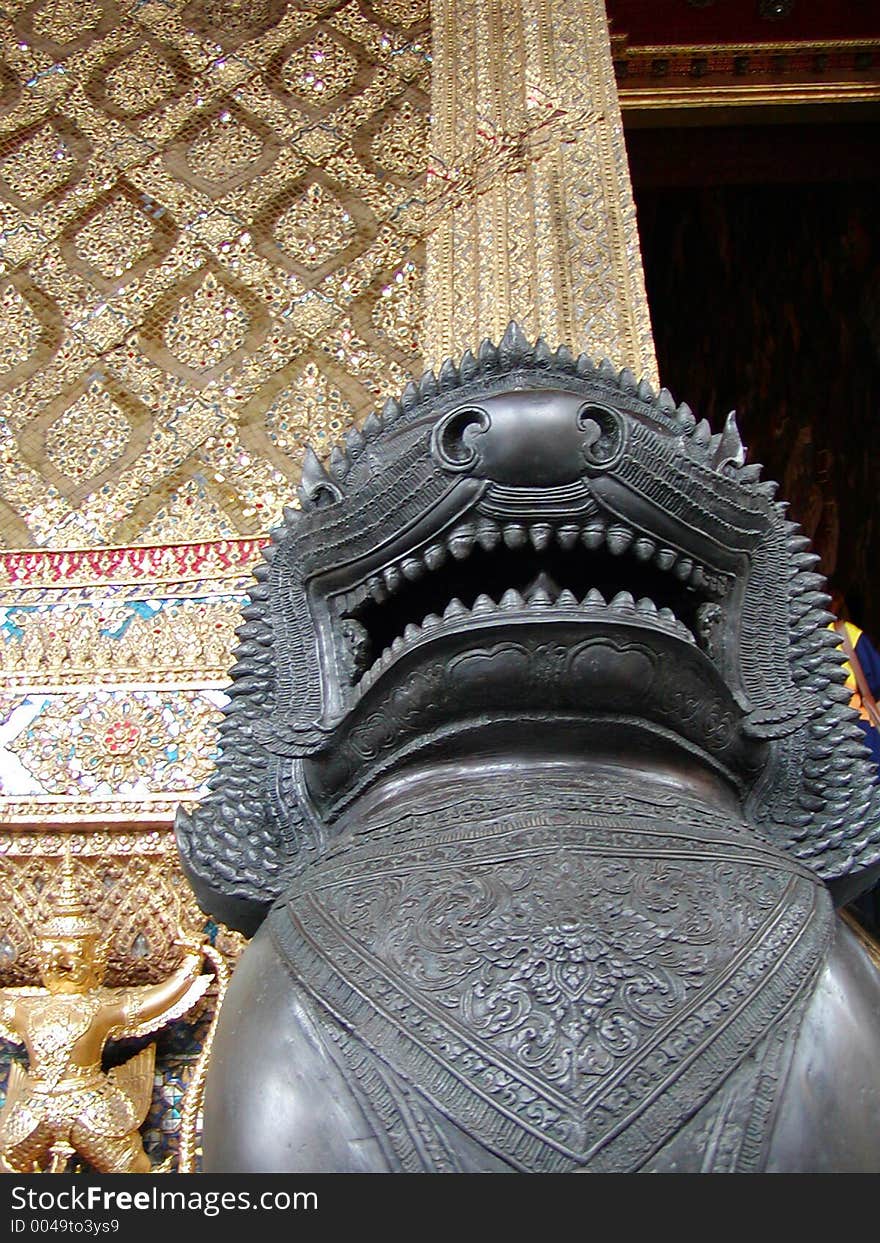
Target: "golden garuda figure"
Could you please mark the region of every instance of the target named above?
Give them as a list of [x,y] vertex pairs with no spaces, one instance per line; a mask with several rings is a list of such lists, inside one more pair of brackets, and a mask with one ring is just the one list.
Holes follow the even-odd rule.
[[105,1073],[100,1064],[107,1039],[144,1036],[187,1012],[206,991],[213,976],[200,973],[203,952],[195,940],[181,940],[185,956],[176,971],[158,985],[114,988],[104,986],[107,952],[99,927],[85,907],[76,887],[72,858],[65,855],[60,890],[35,938],[42,986],[0,989],[0,1035],[27,1048],[29,1067],[13,1063],[5,1104],[0,1114],[0,1169],[9,1172],[35,1172],[49,1159],[49,1172],[62,1173],[74,1153],[102,1173],[147,1173],[152,1168],[138,1131],[148,1112],[152,1095],[155,1045],[150,1044],[126,1062]]

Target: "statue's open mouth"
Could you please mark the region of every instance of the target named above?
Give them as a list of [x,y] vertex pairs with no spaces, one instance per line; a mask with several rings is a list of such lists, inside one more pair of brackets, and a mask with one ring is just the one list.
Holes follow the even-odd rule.
[[533,490],[529,517],[485,514],[486,495],[443,526],[429,515],[388,554],[342,568],[325,599],[340,677],[335,708],[322,722],[326,745],[305,764],[309,791],[326,816],[337,816],[379,772],[395,772],[419,758],[466,756],[477,750],[538,749],[547,754],[630,756],[647,749],[673,763],[673,754],[721,778],[729,789],[737,789],[761,761],[761,749],[742,735],[744,713],[725,674],[724,612],[734,606],[733,575],[695,559],[683,546],[675,547],[616,517],[607,519],[585,491],[581,513],[542,514]]
[[342,669],[357,698],[406,652],[457,630],[483,630],[498,625],[511,626],[539,619],[543,622],[628,623],[698,647],[712,658],[712,633],[729,580],[686,554],[616,520],[609,522],[596,515],[519,523],[477,514],[400,557],[333,599],[334,626]]

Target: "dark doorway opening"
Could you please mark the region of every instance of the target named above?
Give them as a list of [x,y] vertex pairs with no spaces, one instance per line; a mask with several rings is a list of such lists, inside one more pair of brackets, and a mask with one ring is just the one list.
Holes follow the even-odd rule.
[[874,589],[874,572],[880,558],[880,246],[880,160],[880,123],[630,130],[627,134],[648,292],[662,382],[717,429],[729,409],[735,408],[751,461],[760,461],[821,555],[823,571],[844,595],[851,617],[880,643],[880,593]]

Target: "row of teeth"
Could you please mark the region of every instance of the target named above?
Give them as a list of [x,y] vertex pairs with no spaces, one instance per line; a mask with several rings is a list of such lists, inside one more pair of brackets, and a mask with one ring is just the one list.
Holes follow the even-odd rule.
[[430,571],[438,570],[450,557],[459,561],[468,557],[476,545],[490,552],[502,542],[511,550],[531,546],[541,552],[554,540],[567,551],[580,544],[592,552],[604,548],[614,556],[629,552],[643,563],[652,563],[662,570],[671,573],[684,584],[722,596],[726,586],[725,580],[691,558],[617,522],[607,523],[599,518],[591,518],[581,525],[573,522],[554,526],[548,523],[497,523],[487,518],[475,523],[461,524],[443,538],[416,553],[411,553],[396,563],[386,567],[348,594],[341,603],[346,612],[354,609],[369,596],[380,603],[399,590],[405,582],[418,580]]
[[591,589],[580,603],[571,591],[563,590],[555,600],[543,589],[535,588],[526,599],[514,589],[507,590],[497,604],[488,595],[480,594],[470,610],[457,597],[451,601],[442,615],[429,614],[420,625],[408,624],[402,636],[397,637],[374,663],[361,680],[361,688],[367,687],[404,649],[413,645],[426,634],[447,626],[456,626],[463,618],[484,616],[491,613],[530,610],[603,610],[647,621],[691,643],[695,643],[694,636],[669,608],[659,608],[648,598],[636,600],[626,591],[619,592],[608,603],[598,589]]

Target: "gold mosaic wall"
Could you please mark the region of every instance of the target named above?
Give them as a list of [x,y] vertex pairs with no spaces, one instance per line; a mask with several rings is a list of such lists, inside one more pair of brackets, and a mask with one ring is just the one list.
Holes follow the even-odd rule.
[[170,543],[265,532],[291,495],[304,440],[320,451],[417,371],[423,259],[420,249],[430,62],[426,0],[101,0],[9,0],[0,19],[0,545],[21,548]]

